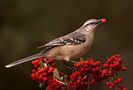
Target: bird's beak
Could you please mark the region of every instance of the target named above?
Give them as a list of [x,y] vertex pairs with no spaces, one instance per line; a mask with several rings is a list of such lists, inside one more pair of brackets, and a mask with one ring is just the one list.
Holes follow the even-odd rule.
[[105,23],[108,21],[106,19],[100,19],[96,22],[98,23],[96,24]]

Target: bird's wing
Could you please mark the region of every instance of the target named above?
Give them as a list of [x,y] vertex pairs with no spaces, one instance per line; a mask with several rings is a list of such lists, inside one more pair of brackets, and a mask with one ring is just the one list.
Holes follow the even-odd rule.
[[72,33],[71,33],[65,36],[64,39],[63,39],[66,45],[78,45],[84,43],[86,40],[85,35],[80,32],[74,32]]
[[44,45],[38,48],[43,48],[45,49],[41,51],[44,53],[53,48],[54,47],[65,45],[78,45],[84,43],[86,40],[85,35],[79,32],[75,32],[71,33],[65,36],[55,39]]

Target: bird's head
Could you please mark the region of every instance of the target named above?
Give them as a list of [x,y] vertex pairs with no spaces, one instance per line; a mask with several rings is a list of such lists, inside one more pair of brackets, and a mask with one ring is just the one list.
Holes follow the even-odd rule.
[[88,30],[94,30],[99,24],[107,22],[106,21],[106,19],[98,19],[100,20],[94,19],[89,19],[91,20],[87,20],[83,25],[83,27],[84,27]]

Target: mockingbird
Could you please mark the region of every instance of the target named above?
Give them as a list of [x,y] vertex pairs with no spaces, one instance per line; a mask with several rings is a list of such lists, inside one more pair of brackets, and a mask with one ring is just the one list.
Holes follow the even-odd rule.
[[105,23],[106,21],[106,19],[98,19],[100,20],[95,19],[91,19],[87,21],[80,27],[80,28],[73,32],[66,35],[53,40],[46,44],[38,48],[43,48],[43,50],[36,54],[19,60],[11,63],[5,66],[7,68],[23,63],[28,61],[33,60],[36,58],[41,57],[49,57],[53,59],[54,60],[67,60],[65,61],[74,60],[76,58],[77,58],[83,55],[88,51],[89,51],[90,48],[93,42],[95,29],[100,23]]

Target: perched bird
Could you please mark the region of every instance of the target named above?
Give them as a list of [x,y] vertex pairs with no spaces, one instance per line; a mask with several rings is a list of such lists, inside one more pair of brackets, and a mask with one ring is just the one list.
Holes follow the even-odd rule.
[[38,48],[43,48],[43,50],[36,54],[19,60],[11,63],[5,66],[7,68],[23,63],[28,61],[33,60],[39,57],[49,57],[53,59],[54,60],[65,60],[67,61],[74,60],[74,59],[79,57],[83,55],[87,52],[88,52],[93,42],[95,29],[99,24],[107,22],[106,21],[106,19],[98,19],[100,20],[95,19],[91,19],[87,21],[80,27],[80,28],[73,32],[66,35],[53,40],[46,44]]

